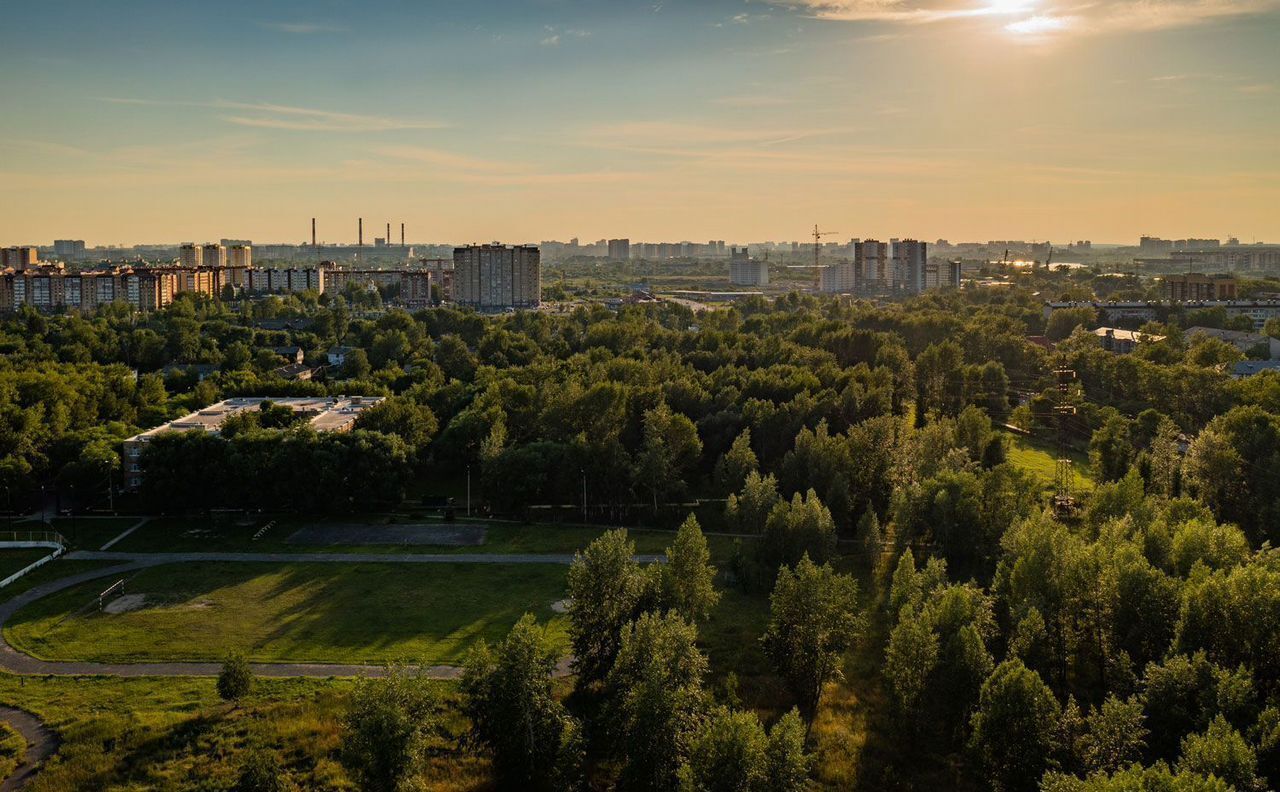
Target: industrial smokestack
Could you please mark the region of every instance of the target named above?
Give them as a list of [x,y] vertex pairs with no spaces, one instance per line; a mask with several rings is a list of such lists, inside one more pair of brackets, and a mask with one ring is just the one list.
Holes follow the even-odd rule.
[[316,219],[313,217],[311,220],[311,243],[313,247],[317,247],[316,232]]
[[363,243],[363,222],[362,218],[358,218],[358,246],[362,247]]
[[390,246],[391,242],[390,230],[391,228],[389,221],[386,224],[386,229],[385,244]]
[[400,225],[400,241],[401,247],[405,247],[405,224],[402,222]]

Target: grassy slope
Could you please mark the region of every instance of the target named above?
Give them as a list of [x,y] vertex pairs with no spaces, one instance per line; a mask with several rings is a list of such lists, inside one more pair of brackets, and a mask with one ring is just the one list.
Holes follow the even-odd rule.
[[473,640],[500,638],[525,611],[531,611],[563,635],[563,618],[548,607],[564,595],[565,567],[546,565],[325,565],[185,564],[148,569],[129,581],[126,592],[148,594],[148,607],[124,614],[91,613],[62,620],[91,600],[102,587],[97,580],[33,603],[15,615],[5,630],[10,643],[41,658],[131,662],[154,660],[212,660],[235,648],[260,661],[286,661],[458,663]]
[[[0,675],[0,701],[32,711],[45,719],[62,737],[64,746],[29,787],[28,792],[77,792],[90,789],[106,792],[131,792],[142,789],[197,790],[232,789],[247,749],[262,748],[276,754],[282,768],[300,789],[326,791],[355,789],[337,759],[341,743],[340,720],[351,682],[343,680],[257,680],[254,693],[235,707],[218,701],[211,679],[18,678]],[[427,788],[449,792],[482,788],[487,778],[487,762],[453,750],[465,725],[457,715],[448,717],[447,734],[437,742],[425,779]],[[452,685],[438,684],[447,703],[453,698]]]

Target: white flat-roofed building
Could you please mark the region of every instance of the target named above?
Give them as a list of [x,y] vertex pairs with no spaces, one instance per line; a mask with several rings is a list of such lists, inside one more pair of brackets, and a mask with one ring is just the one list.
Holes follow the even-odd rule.
[[361,412],[385,400],[380,396],[334,396],[329,397],[236,397],[219,402],[129,438],[123,442],[124,456],[124,477],[126,489],[136,489],[142,482],[141,458],[144,446],[157,436],[167,432],[202,431],[211,434],[219,434],[222,426],[233,415],[250,410],[259,410],[264,403],[285,407],[307,419],[311,427],[318,432],[335,432],[350,431]]

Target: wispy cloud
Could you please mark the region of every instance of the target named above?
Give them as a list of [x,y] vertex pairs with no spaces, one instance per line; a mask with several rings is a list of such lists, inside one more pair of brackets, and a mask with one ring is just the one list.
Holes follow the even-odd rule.
[[341,26],[310,22],[259,22],[258,26],[264,29],[277,32],[300,35],[308,35],[322,33],[331,33],[344,32],[348,29]]
[[364,132],[437,129],[447,125],[434,121],[383,116],[346,113],[271,103],[249,103],[224,100],[200,101],[176,101],[113,97],[100,97],[101,101],[117,104],[164,107],[194,107],[236,112],[221,117],[223,121],[240,126],[305,131]]
[[556,26],[546,25],[544,29],[547,35],[539,41],[541,45],[550,47],[555,46],[559,46],[563,40],[570,39],[582,39],[592,37],[592,32],[587,30],[575,28],[561,28]]
[[989,19],[1001,21],[1003,29],[1012,35],[1036,38],[1066,34],[1092,34],[1157,30],[1189,26],[1224,18],[1268,13],[1280,9],[1280,0],[1110,0],[1104,3],[1085,0],[772,0],[776,4],[792,8],[818,19],[844,21],[870,21],[911,24],[927,24],[961,20]]
[[389,146],[378,148],[375,152],[383,156],[423,163],[458,170],[488,172],[496,172],[520,170],[528,170],[528,165],[491,159],[477,158],[441,149],[407,145],[401,146]]

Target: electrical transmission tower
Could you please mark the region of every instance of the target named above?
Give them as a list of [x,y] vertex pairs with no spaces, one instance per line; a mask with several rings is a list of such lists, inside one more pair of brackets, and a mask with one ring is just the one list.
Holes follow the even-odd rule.
[[1054,413],[1057,419],[1058,439],[1058,455],[1055,472],[1055,493],[1053,503],[1055,512],[1062,517],[1074,514],[1077,504],[1072,492],[1074,481],[1074,470],[1072,462],[1068,455],[1068,445],[1069,423],[1076,414],[1076,407],[1068,403],[1071,384],[1075,378],[1075,371],[1064,366],[1054,369],[1057,378],[1058,400],[1054,408]]

